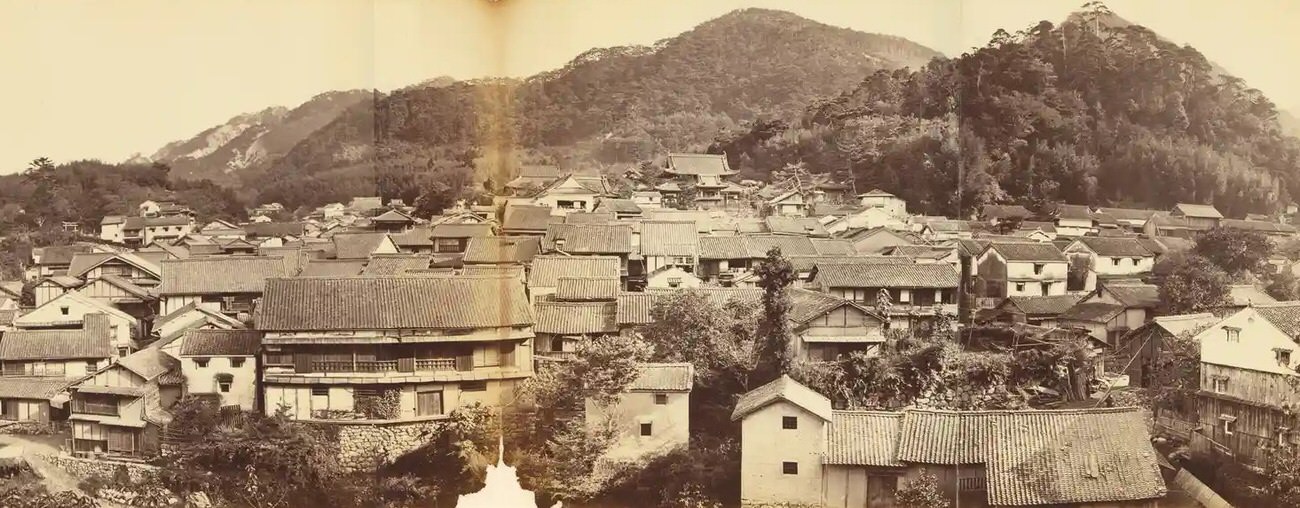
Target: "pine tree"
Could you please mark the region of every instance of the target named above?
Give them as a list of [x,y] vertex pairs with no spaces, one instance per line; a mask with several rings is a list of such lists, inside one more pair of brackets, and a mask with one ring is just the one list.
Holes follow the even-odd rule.
[[788,286],[796,279],[796,274],[790,262],[782,255],[779,247],[774,247],[767,252],[767,257],[754,270],[759,279],[758,285],[764,290],[763,299],[763,313],[757,332],[756,352],[757,357],[756,368],[750,379],[755,383],[760,384],[775,379],[789,372],[792,364],[792,353],[790,349],[790,337],[792,332],[789,321],[791,303],[788,294]]

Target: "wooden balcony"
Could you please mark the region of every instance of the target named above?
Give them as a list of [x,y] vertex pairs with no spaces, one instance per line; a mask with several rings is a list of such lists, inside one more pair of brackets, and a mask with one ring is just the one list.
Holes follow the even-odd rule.
[[445,358],[426,359],[404,358],[396,360],[370,361],[312,361],[310,370],[298,369],[298,372],[339,373],[387,373],[410,372],[445,371],[465,371],[473,369],[472,358],[467,357]]
[[119,411],[117,403],[102,403],[90,402],[74,399],[72,405],[72,413],[87,414],[109,416],[119,416]]

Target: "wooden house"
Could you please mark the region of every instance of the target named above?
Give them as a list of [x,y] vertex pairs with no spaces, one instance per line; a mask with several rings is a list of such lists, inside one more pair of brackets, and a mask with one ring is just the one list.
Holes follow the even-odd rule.
[[[809,282],[829,294],[888,314],[890,329],[926,328],[940,314],[954,317],[958,316],[958,290],[961,277],[954,267],[946,263],[924,264],[827,263],[815,265]],[[881,300],[881,294],[889,294],[888,302]]]
[[1092,237],[1081,237],[1062,250],[1072,263],[1087,267],[1086,276],[1081,280],[1083,287],[1070,289],[1086,291],[1095,290],[1100,282],[1107,280],[1130,278],[1139,278],[1150,274],[1155,264],[1155,253],[1150,251],[1143,242],[1136,238]]
[[790,292],[791,304],[790,317],[794,339],[792,343],[795,359],[802,361],[833,361],[844,358],[855,352],[874,354],[885,341],[884,332],[888,320],[875,311],[848,300],[825,293],[793,288]]
[[254,302],[261,294],[268,278],[297,275],[298,267],[297,258],[252,256],[216,256],[190,258],[182,260],[168,260],[163,262],[163,283],[155,290],[161,300],[161,315],[169,314],[191,303],[197,303],[230,315],[251,315]]
[[1000,299],[1010,296],[1049,296],[1065,294],[1068,273],[1066,258],[1058,248],[1051,243],[994,241],[989,243],[975,260],[977,267],[977,293],[983,297]]
[[594,431],[613,429],[614,436],[602,459],[617,461],[633,461],[688,446],[690,438],[690,396],[694,380],[694,369],[691,363],[642,363],[637,365],[636,377],[619,393],[612,404],[607,405],[591,399],[585,400],[584,416],[588,427]]
[[158,453],[160,449],[162,429],[172,420],[169,410],[181,397],[178,361],[158,348],[145,348],[95,372],[87,378],[72,386],[69,419],[72,430],[72,451],[79,455],[145,457]]
[[13,320],[12,324],[14,328],[26,330],[53,329],[72,329],[84,327],[90,319],[92,323],[104,320],[109,331],[113,357],[124,356],[139,348],[138,340],[144,337],[145,329],[143,323],[134,316],[101,299],[95,299],[77,292],[69,292],[54,299]]

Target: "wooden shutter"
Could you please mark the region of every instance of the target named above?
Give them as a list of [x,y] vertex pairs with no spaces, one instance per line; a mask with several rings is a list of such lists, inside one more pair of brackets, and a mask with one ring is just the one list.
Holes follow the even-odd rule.
[[473,370],[473,355],[472,354],[468,355],[464,355],[456,357],[456,371],[469,371]]
[[427,392],[421,392],[417,393],[417,416],[424,416],[439,415],[443,414],[443,406],[442,391],[429,391]]
[[397,371],[407,373],[415,371],[415,358],[411,357],[402,357],[397,359]]
[[306,353],[294,353],[294,365],[296,373],[308,373],[312,372],[312,365],[313,355]]
[[135,448],[135,436],[133,432],[111,429],[107,433],[109,451],[134,452]]

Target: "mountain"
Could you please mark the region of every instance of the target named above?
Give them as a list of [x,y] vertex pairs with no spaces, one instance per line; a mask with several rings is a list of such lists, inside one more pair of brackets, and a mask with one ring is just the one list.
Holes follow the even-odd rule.
[[1167,209],[1179,202],[1212,203],[1227,216],[1274,212],[1300,198],[1300,140],[1282,134],[1278,111],[1271,101],[1188,46],[1178,46],[1143,26],[1129,23],[1094,1],[1088,11],[1074,15],[1058,26],[1046,20],[1012,34],[1000,29],[986,46],[949,60],[937,60],[917,71],[876,73],[833,100],[809,104],[808,113],[796,122],[763,122],[711,146],[712,153],[727,153],[733,167],[759,178],[797,162],[816,171],[835,171],[853,180],[860,191],[878,187],[907,199],[909,210],[928,214],[969,215],[986,203],[1017,203],[1045,213],[1057,202]]
[[368,91],[325,92],[292,109],[276,106],[258,112],[239,115],[222,124],[208,129],[188,139],[175,141],[162,147],[149,158],[154,161],[170,164],[176,177],[191,179],[206,178],[218,181],[231,181],[234,173],[275,161],[312,133],[332,121],[345,110],[372,98]]
[[781,11],[744,8],[652,45],[592,49],[561,68],[524,79],[490,79],[454,82],[441,77],[332,111],[330,120],[283,151],[255,152],[253,142],[285,123],[274,110],[243,117],[162,151],[182,176],[225,174],[238,177],[244,187],[259,190],[265,199],[294,204],[332,198],[318,192],[342,187],[351,192],[365,192],[365,181],[389,197],[418,195],[411,178],[374,176],[376,163],[380,172],[427,172],[434,167],[477,167],[480,173],[506,173],[518,158],[558,162],[632,163],[674,150],[702,149],[720,135],[744,129],[748,122],[765,117],[796,117],[815,99],[834,96],[876,71],[921,66],[941,54],[902,38],[833,27]]
[[1289,110],[1279,110],[1277,118],[1278,122],[1283,134],[1295,137],[1300,137],[1300,119]]

